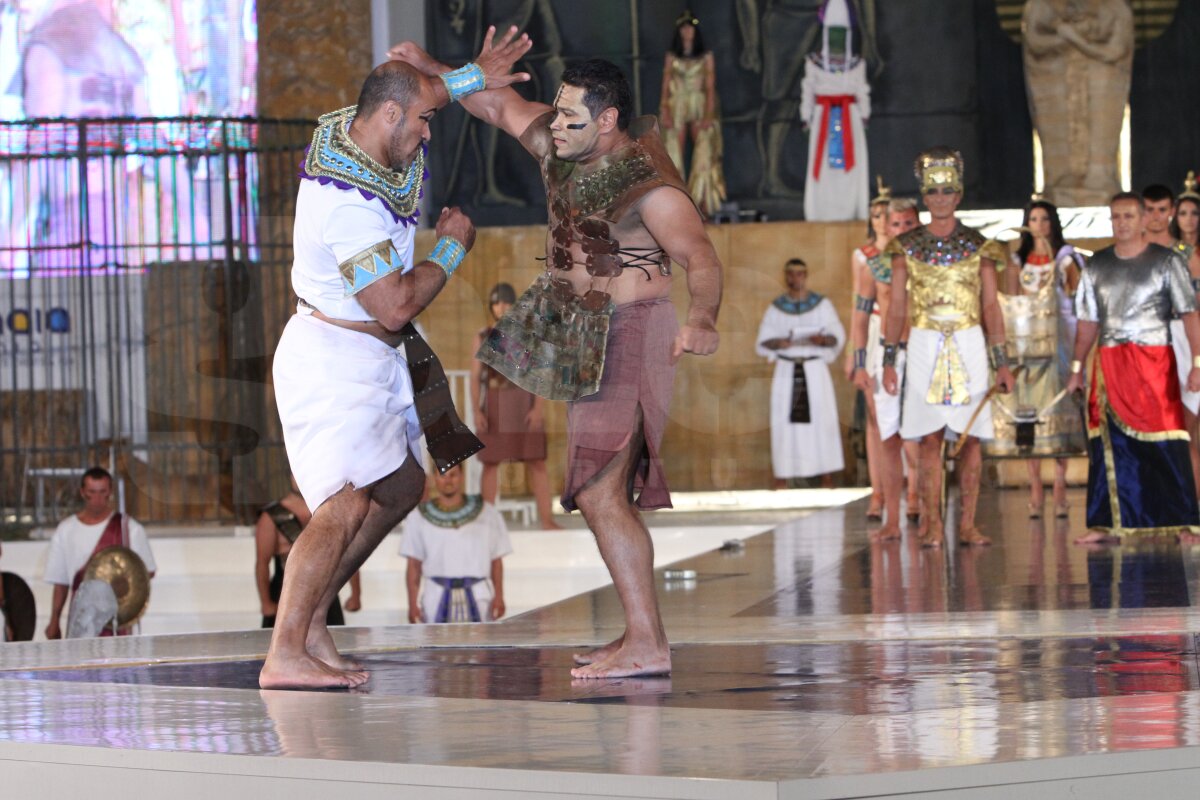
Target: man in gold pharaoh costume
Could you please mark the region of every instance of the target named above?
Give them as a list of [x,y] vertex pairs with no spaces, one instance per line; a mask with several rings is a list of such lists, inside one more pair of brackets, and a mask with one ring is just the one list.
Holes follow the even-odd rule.
[[990,409],[986,404],[989,385],[988,360],[992,362],[1000,392],[1010,391],[1013,380],[1007,364],[1003,318],[997,297],[997,264],[1007,256],[1004,246],[959,223],[954,214],[963,196],[963,163],[960,153],[942,145],[921,153],[914,166],[931,221],[892,240],[886,251],[892,258],[892,300],[886,321],[883,369],[884,390],[895,395],[899,389],[897,371],[898,343],[907,321],[910,326],[901,430],[903,439],[921,439],[920,471],[925,504],[920,530],[921,546],[941,547],[944,537],[940,508],[941,482],[941,449],[947,429],[966,439],[960,450],[960,484],[962,513],[957,540],[966,546],[991,544],[975,525],[981,469],[980,439],[993,437]]

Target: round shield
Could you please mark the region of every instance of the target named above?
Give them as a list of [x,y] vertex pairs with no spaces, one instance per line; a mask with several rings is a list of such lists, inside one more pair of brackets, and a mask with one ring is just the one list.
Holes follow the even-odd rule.
[[3,582],[5,605],[1,614],[13,632],[13,641],[32,641],[36,626],[36,605],[33,593],[27,583],[19,576],[13,573],[2,572],[0,578]]
[[148,604],[150,589],[149,573],[142,559],[130,548],[118,545],[105,548],[92,556],[85,569],[84,580],[97,579],[109,584],[118,601],[118,624],[122,627],[132,624],[143,614]]

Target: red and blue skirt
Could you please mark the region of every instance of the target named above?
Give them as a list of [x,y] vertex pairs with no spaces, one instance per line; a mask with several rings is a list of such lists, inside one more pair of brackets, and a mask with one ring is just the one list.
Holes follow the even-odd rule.
[[1125,344],[1098,348],[1094,361],[1088,405],[1089,471],[1087,502],[1087,528],[1108,531],[1121,535],[1146,535],[1176,533],[1185,528],[1200,527],[1200,519],[1189,453],[1189,437],[1185,427],[1178,376],[1172,347]]

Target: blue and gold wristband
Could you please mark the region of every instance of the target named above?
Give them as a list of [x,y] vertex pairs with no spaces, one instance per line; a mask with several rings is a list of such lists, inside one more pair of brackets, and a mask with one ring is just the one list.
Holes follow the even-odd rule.
[[451,102],[456,102],[469,95],[486,89],[486,80],[483,70],[476,64],[472,62],[467,64],[460,68],[440,75],[447,89]]
[[467,252],[465,246],[455,238],[443,235],[438,241],[426,260],[439,265],[446,274],[447,280],[451,277],[461,264]]

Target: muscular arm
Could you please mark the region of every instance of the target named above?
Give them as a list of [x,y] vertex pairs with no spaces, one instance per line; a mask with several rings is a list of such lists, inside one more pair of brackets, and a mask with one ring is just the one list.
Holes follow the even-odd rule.
[[[406,273],[394,272],[368,285],[358,293],[357,298],[366,311],[389,331],[398,331],[411,321],[428,306],[447,282],[447,275],[440,266],[430,261],[422,261]],[[473,247],[475,236],[474,226],[462,212],[455,208],[443,210],[436,227],[437,237],[449,236],[460,241],[468,252]]]
[[269,564],[275,554],[277,539],[276,525],[268,514],[262,513],[259,517],[255,529],[256,555],[254,572],[256,586],[260,602],[261,611],[264,616],[270,616],[276,613],[276,604],[270,599],[269,584]]
[[671,187],[660,187],[647,194],[640,204],[640,213],[647,230],[668,256],[686,270],[690,302],[685,325],[676,341],[675,358],[685,351],[705,356],[716,351],[719,341],[715,327],[722,294],[722,268],[714,247],[708,237],[699,213],[685,194]]

